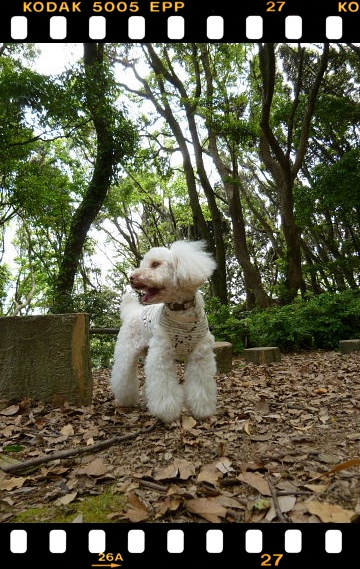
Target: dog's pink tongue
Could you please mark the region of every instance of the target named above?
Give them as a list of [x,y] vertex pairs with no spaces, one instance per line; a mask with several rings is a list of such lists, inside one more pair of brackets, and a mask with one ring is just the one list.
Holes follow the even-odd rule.
[[151,301],[152,297],[156,294],[157,290],[158,289],[153,288],[152,289],[148,289],[146,293],[142,296],[142,302],[146,303]]

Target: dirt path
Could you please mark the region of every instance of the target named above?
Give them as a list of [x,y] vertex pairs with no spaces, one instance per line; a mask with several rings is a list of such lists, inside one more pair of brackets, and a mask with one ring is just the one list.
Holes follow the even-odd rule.
[[[2,446],[2,459],[22,461],[64,450],[88,447],[89,452],[57,461],[50,461],[35,468],[15,474],[0,472],[0,522],[102,521],[107,522],[278,522],[349,523],[359,519],[360,363],[360,354],[341,355],[335,351],[282,355],[281,362],[265,365],[248,364],[241,357],[234,359],[232,373],[217,375],[219,394],[217,415],[199,423],[185,413],[180,421],[169,426],[154,422],[141,400],[139,408],[115,411],[109,384],[109,370],[94,371],[94,405],[81,408],[69,406],[53,408],[40,402],[26,401],[13,405],[3,401],[0,410],[0,442]],[[155,425],[153,429],[95,453],[91,447],[102,440],[137,432]]]

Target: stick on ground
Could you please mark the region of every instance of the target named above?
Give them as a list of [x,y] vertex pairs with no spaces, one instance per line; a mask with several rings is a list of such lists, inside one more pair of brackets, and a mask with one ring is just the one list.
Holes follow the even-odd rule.
[[158,421],[156,421],[148,427],[125,435],[117,436],[104,440],[89,446],[82,446],[61,451],[55,452],[51,454],[30,459],[7,466],[0,466],[1,470],[7,473],[20,473],[27,468],[44,464],[56,460],[68,458],[83,454],[95,452],[102,450],[111,446],[141,435],[146,434],[153,430],[158,423]]

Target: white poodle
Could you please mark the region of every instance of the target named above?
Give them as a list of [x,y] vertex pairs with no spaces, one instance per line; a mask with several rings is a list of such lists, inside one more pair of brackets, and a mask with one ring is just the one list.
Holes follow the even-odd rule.
[[[214,377],[216,370],[214,351],[214,338],[209,330],[202,296],[198,289],[214,271],[216,264],[212,257],[204,251],[205,242],[175,241],[170,248],[154,247],[148,252],[130,278],[132,288],[143,291],[142,305],[132,293],[124,294],[121,305],[122,326],[116,342],[111,381],[116,403],[121,406],[133,406],[138,400],[137,358],[148,350],[145,362],[145,398],[150,412],[165,422],[170,422],[179,418],[185,404],[196,419],[213,415],[216,410],[216,383]],[[185,359],[184,383],[179,383],[175,361]]]

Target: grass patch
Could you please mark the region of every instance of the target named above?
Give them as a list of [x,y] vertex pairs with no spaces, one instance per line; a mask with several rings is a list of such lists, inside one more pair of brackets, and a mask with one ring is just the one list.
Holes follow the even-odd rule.
[[[11,521],[14,523],[71,523],[78,516],[82,513],[83,519],[83,523],[112,523],[111,514],[121,513],[126,505],[127,499],[125,495],[117,493],[113,487],[96,496],[87,496],[67,505],[45,505],[29,509],[16,515]],[[114,520],[116,522],[116,515]]]

